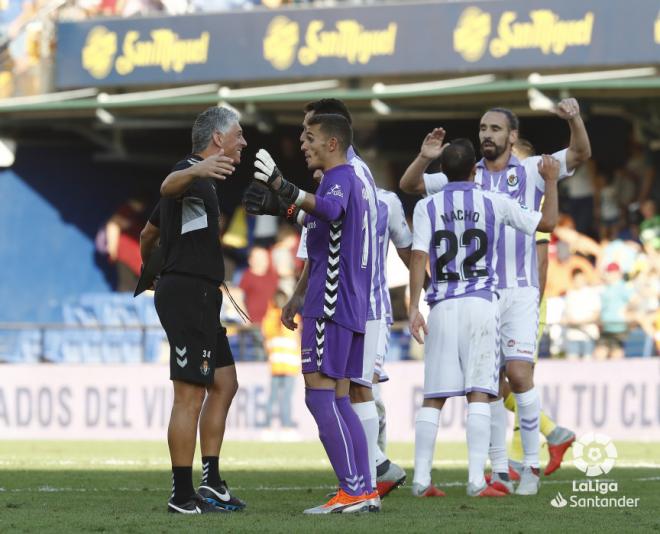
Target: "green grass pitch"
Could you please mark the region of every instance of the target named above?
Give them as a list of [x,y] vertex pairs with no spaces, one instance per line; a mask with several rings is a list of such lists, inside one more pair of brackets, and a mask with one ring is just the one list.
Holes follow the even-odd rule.
[[[405,486],[384,499],[381,514],[339,515],[305,518],[302,509],[320,504],[333,486],[333,475],[319,443],[225,443],[221,460],[221,472],[237,495],[249,503],[245,512],[210,516],[180,516],[165,513],[171,484],[166,443],[142,442],[0,442],[0,532],[178,532],[191,529],[202,532],[378,532],[503,532],[512,533],[543,532],[660,532],[660,448],[659,444],[617,443],[619,455],[618,463],[605,479],[618,482],[618,495],[640,499],[638,508],[553,508],[549,502],[559,492],[567,499],[572,492],[572,480],[586,480],[569,462],[552,476],[544,479],[540,494],[534,497],[509,497],[502,499],[471,499],[465,496],[466,449],[464,444],[439,443],[433,477],[435,482],[447,492],[447,498],[416,500]],[[406,468],[411,480],[413,449],[411,444],[390,444],[389,456]],[[198,458],[195,477],[199,480]]]

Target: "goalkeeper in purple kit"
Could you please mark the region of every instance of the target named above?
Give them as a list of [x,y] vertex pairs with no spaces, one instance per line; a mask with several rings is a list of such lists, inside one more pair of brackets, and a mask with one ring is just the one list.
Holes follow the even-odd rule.
[[[306,193],[284,179],[269,154],[263,149],[257,153],[255,179],[265,183],[278,198],[266,195],[245,196],[248,212],[273,210],[296,220],[307,228],[307,247],[309,259],[309,277],[302,313],[302,366],[306,384],[305,401],[319,428],[319,436],[338,479],[339,491],[325,504],[305,510],[305,514],[348,513],[378,509],[378,494],[372,490],[366,438],[360,421],[352,408],[348,394],[350,379],[361,375],[370,276],[368,217],[366,191],[347,160],[347,151],[352,142],[352,129],[344,116],[320,113],[309,120],[301,147],[310,170],[321,169],[324,175],[316,195]],[[298,325],[288,317],[282,317],[284,325],[294,330]]]

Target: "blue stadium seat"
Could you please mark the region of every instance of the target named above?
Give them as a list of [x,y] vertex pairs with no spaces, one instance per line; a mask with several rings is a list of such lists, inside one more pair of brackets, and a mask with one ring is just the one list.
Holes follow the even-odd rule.
[[0,362],[7,363],[38,363],[42,348],[42,332],[37,329],[31,329],[29,330],[0,330]]
[[626,357],[637,357],[650,356],[654,355],[654,347],[653,340],[640,328],[636,328],[630,332],[624,344],[624,352]]

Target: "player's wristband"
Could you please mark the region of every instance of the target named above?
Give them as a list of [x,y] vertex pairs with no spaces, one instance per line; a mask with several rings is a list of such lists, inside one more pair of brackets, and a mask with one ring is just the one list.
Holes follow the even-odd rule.
[[299,188],[282,177],[280,187],[277,191],[278,196],[283,199],[286,203],[294,204],[299,207],[302,203],[305,196],[305,192],[300,190]]

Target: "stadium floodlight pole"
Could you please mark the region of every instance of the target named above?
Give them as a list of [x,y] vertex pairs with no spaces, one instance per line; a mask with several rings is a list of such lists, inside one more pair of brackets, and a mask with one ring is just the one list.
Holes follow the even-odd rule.
[[528,91],[529,108],[535,111],[550,111],[556,108],[557,103],[537,89],[531,87]]
[[41,104],[55,102],[59,102],[87,98],[96,96],[98,93],[98,88],[86,88],[75,90],[41,94],[41,95],[7,98],[0,100],[0,109],[24,105]]
[[527,77],[530,84],[537,85],[589,81],[646,77],[657,75],[658,71],[655,67],[642,67],[641,68],[619,69],[613,70],[582,72],[551,75],[542,75],[539,73],[532,73]]
[[391,110],[390,106],[386,103],[379,99],[372,99],[370,103],[372,108],[377,114],[382,115],[391,115]]
[[404,84],[386,85],[380,82],[376,83],[372,86],[372,91],[376,94],[382,95],[399,93],[416,92],[429,92],[444,89],[489,83],[495,81],[496,77],[494,74],[481,75],[425,82],[419,82]]
[[101,104],[116,104],[148,100],[154,100],[194,95],[212,93],[218,90],[218,84],[204,84],[199,85],[148,91],[133,92],[115,95],[102,92],[97,95],[97,101]]
[[234,89],[224,86],[219,89],[218,93],[219,97],[225,99],[229,98],[233,99],[237,99],[277,94],[282,94],[333,89],[339,87],[340,81],[335,78],[330,80],[325,80],[264,86],[259,87]]

